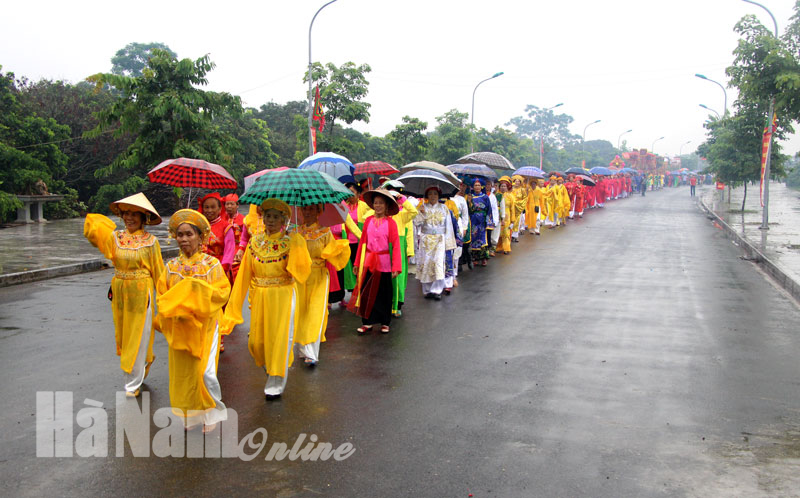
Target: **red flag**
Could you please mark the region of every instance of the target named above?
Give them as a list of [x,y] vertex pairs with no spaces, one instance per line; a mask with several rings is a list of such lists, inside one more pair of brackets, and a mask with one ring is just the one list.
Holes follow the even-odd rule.
[[766,162],[769,154],[772,135],[774,131],[775,123],[777,115],[773,113],[772,123],[765,127],[762,142],[761,168],[760,177],[760,201],[761,207],[764,207],[763,196],[764,174],[765,176]]
[[314,109],[313,116],[313,121],[318,122],[318,130],[323,131],[325,124],[325,117],[324,112],[321,106],[320,97],[320,93],[318,85],[316,88]]

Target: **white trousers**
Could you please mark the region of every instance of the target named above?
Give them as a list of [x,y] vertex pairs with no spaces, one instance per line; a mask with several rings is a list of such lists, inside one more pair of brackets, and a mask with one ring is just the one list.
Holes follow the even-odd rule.
[[148,300],[149,304],[146,313],[146,318],[143,329],[139,346],[131,373],[123,372],[126,392],[134,392],[140,388],[144,381],[147,352],[151,337],[152,331],[152,310],[153,302],[152,295],[148,295]]
[[429,293],[437,294],[441,294],[446,286],[445,279],[441,279],[428,283],[422,283],[422,288],[423,294],[431,294]]

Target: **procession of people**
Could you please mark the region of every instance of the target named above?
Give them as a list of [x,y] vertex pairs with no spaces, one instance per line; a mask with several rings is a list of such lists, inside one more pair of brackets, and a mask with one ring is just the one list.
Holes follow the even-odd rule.
[[435,183],[415,193],[405,192],[403,182],[382,177],[377,183],[349,181],[339,186],[340,202],[307,201],[293,206],[275,197],[252,201],[246,217],[239,213],[239,196],[210,192],[199,199],[197,209],[180,209],[169,218],[169,235],[179,243],[180,255],[163,263],[158,240],[143,227],[161,223],[161,218],[143,192],[112,203],[109,210],[121,217],[125,229],[117,230],[114,221],[100,214],[87,214],[83,235],[114,263],[115,273],[109,290],[124,389],[129,397],[137,397],[154,359],[153,344],[155,330],[163,334],[168,346],[170,398],[173,412],[182,419],[187,430],[202,426],[205,433],[227,418],[217,371],[219,355],[224,351],[223,337],[245,322],[243,307],[249,306],[248,348],[255,364],[265,370],[264,396],[268,400],[283,396],[295,354],[310,368],[320,364],[330,310],[345,308],[362,319],[356,334],[390,333],[392,320],[401,317],[411,273],[425,298],[439,301],[454,291],[465,265],[473,271],[489,266],[493,257],[509,257],[522,234],[540,235],[543,229],[560,229],[613,201],[631,196],[635,189],[643,192],[657,183],[646,177],[627,174],[597,175],[553,172],[545,175],[480,176],[459,175],[459,186],[448,193]]

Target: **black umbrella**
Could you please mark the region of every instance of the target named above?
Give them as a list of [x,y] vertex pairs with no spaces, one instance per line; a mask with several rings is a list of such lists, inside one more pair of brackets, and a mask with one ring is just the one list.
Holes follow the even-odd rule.
[[455,185],[440,173],[430,170],[421,169],[407,172],[396,179],[404,184],[404,193],[417,197],[424,197],[425,191],[432,186],[436,186],[441,189],[443,197],[448,197],[453,195],[458,192],[459,187]]

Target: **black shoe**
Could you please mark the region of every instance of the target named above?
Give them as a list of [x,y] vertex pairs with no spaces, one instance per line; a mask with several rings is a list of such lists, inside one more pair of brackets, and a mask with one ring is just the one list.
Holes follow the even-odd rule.
[[280,396],[280,394],[275,395],[269,394],[265,394],[265,399],[268,401],[272,401],[278,399]]
[[440,301],[442,299],[442,295],[440,294],[432,294],[433,299]]
[[434,296],[433,295],[432,293],[428,293],[424,295],[425,299],[430,299]]

